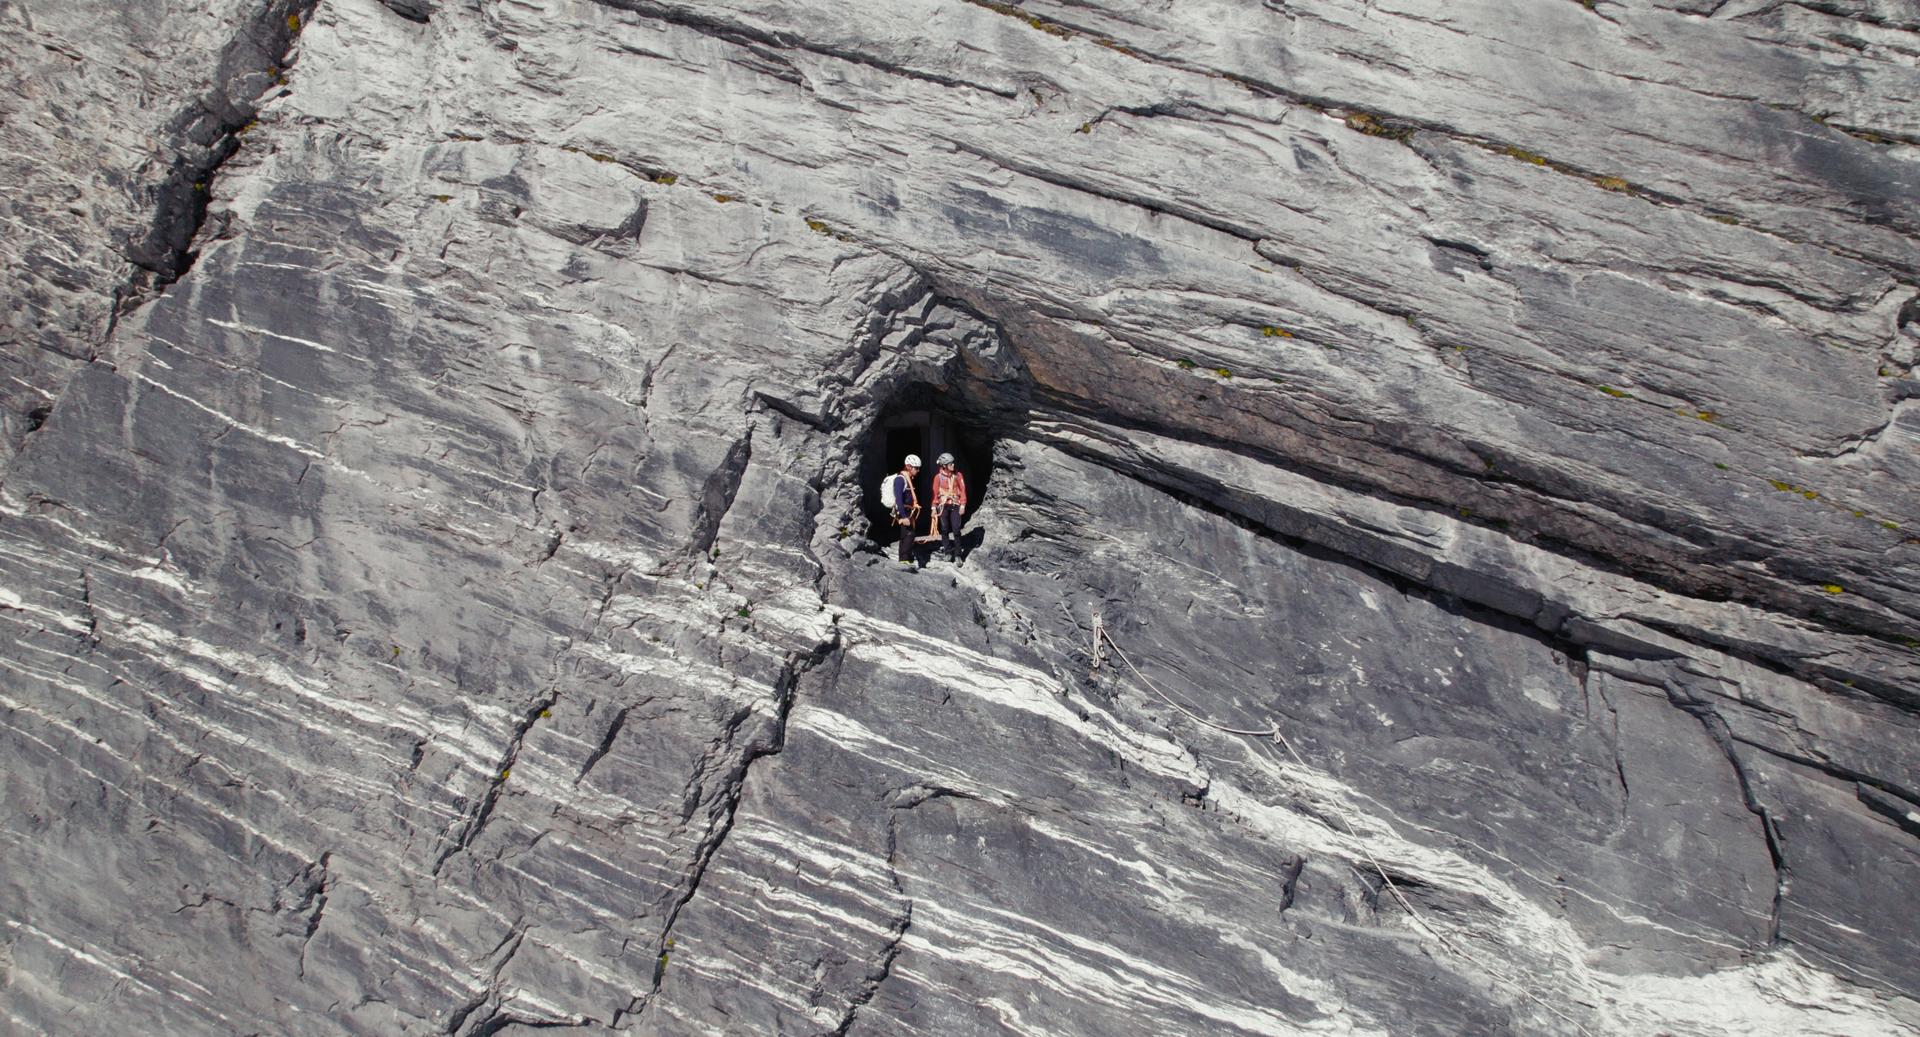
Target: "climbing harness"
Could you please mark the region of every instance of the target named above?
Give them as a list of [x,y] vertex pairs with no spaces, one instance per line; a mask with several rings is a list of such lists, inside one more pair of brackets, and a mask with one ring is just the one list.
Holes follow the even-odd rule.
[[[1517,980],[1467,951],[1451,937],[1437,929],[1423,917],[1351,825],[1340,815],[1330,811],[1326,814],[1352,842],[1408,916],[1444,949],[1514,990],[1584,1035],[1592,1035],[1592,1031],[1578,1020],[1534,993]],[[1269,716],[1267,729],[1236,728],[1216,722],[1191,710],[1163,690],[1139,669],[1106,629],[1102,616],[1096,613],[1093,619],[1092,673],[1098,676],[1108,648],[1143,686],[1168,705],[1194,722],[1224,733],[1261,739],[1256,743],[1278,762],[1283,762],[1272,746],[1280,746],[1302,770],[1313,770],[1285,737],[1277,720]]]

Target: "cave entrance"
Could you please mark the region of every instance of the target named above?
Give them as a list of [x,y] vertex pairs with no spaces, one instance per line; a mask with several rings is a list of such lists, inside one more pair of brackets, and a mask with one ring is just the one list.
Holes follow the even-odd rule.
[[982,423],[946,406],[928,386],[918,386],[905,391],[878,420],[861,466],[862,506],[868,520],[870,539],[881,546],[894,544],[900,534],[878,494],[881,480],[900,470],[908,453],[920,455],[923,464],[914,486],[924,507],[916,533],[928,534],[935,460],[941,453],[952,453],[966,482],[968,505],[962,515],[963,550],[979,538],[977,534],[969,538],[966,527],[983,499],[991,474],[994,438]]

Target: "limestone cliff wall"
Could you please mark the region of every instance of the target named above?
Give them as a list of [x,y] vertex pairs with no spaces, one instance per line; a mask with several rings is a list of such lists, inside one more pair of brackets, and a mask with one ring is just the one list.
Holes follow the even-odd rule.
[[[654,1034],[1920,1034],[1920,682],[1914,358],[1920,327],[1920,16],[1904,1],[1027,0],[385,0],[131,4],[0,2],[7,219],[0,469],[0,1018],[20,1033],[516,1034],[547,1028]],[[979,494],[965,563],[901,572],[868,523],[890,415],[929,408],[968,434]]]

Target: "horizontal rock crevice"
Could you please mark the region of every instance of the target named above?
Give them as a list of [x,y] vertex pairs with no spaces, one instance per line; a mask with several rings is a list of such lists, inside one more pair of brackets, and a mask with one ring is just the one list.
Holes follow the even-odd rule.
[[[1908,27],[1889,5],[1366,3],[702,0],[237,0],[144,8],[0,4],[0,53],[19,110],[3,124],[18,291],[0,300],[0,395],[18,451],[0,460],[0,749],[9,759],[0,884],[0,1028],[181,1033],[988,1033],[1812,1034],[1905,1037],[1920,1025],[1915,924],[1898,911],[1920,871],[1915,720],[1912,353]],[[960,559],[900,567],[874,489],[911,443],[960,453],[974,491]]]

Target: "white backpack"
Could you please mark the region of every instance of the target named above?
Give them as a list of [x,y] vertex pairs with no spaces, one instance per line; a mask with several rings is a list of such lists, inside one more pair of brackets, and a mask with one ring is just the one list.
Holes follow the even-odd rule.
[[891,511],[897,508],[898,504],[895,495],[895,474],[889,474],[884,478],[880,488],[880,496],[882,504]]

